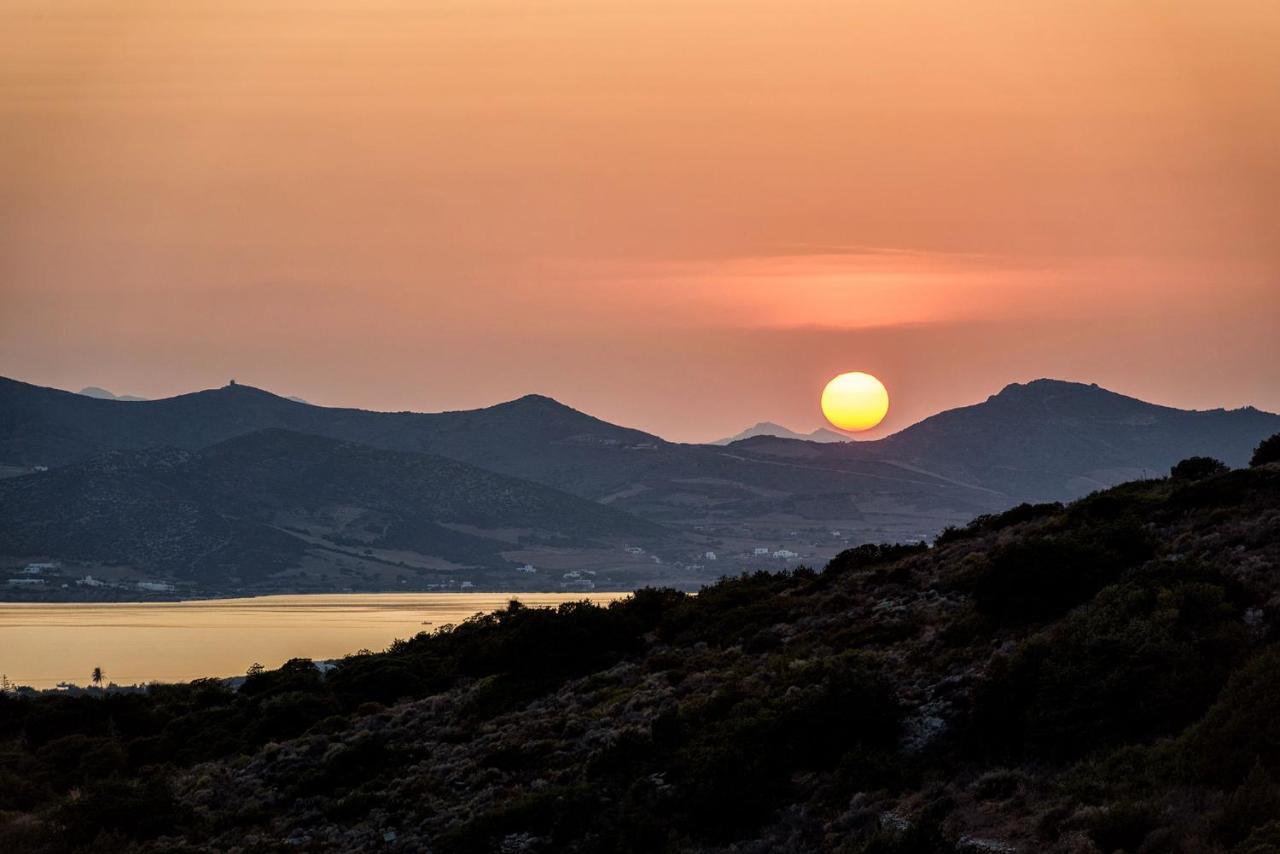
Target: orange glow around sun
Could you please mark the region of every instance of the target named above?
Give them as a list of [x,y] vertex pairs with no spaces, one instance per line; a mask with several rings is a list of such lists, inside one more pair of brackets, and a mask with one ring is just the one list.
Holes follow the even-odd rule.
[[886,416],[889,406],[889,396],[883,383],[872,375],[862,372],[851,372],[838,375],[826,385],[821,398],[821,405],[824,415],[832,425],[843,430],[855,432],[868,430],[878,425]]

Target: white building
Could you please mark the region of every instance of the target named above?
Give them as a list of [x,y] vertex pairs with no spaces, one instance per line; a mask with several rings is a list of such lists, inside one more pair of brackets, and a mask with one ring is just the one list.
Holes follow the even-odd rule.
[[103,582],[96,579],[91,575],[86,575],[76,583],[82,586],[93,587],[103,587],[107,585]]
[[704,554],[704,559],[708,561],[717,561],[717,556],[714,551],[706,551]]
[[799,557],[798,553],[787,549],[780,549],[773,552],[772,557],[779,559],[789,559]]
[[767,556],[770,552],[769,548],[761,547],[756,547],[752,553],[756,556]]
[[29,563],[22,570],[24,574],[33,575],[38,575],[47,571],[51,571],[58,568],[59,564],[52,562],[42,562],[40,563]]
[[176,589],[174,585],[168,582],[148,581],[141,581],[136,584],[139,590],[151,592],[172,592]]
[[528,574],[536,574],[537,570],[532,564],[527,563],[519,567],[517,567],[516,571],[521,573]]
[[34,587],[45,585],[45,580],[41,578],[11,578],[7,580],[8,586],[15,587]]

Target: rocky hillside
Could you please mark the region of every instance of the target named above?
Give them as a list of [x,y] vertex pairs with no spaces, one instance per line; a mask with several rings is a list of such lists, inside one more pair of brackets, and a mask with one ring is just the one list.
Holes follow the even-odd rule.
[[5,696],[0,704],[0,843],[10,850],[564,852],[736,851],[741,852],[1267,852],[1280,841],[1280,464],[1214,474],[1211,467],[1184,466],[1179,477],[1128,483],[1068,505],[1028,505],[945,532],[934,546],[866,546],[845,552],[824,568],[726,579],[694,596],[651,588],[604,609],[583,603],[543,612],[516,607],[345,660],[325,675],[305,660],[247,677],[237,691],[216,680],[101,696]]

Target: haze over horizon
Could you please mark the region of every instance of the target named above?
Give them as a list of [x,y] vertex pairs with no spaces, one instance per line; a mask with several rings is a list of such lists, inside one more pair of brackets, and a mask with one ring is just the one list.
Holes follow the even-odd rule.
[[960,7],[924,0],[833,6],[761,2],[634,5],[398,2],[125,4],[72,2],[57,6],[18,1],[0,17],[0,374],[72,390],[91,385],[154,399],[237,380],[326,405],[429,411],[480,407],[537,391],[599,417],[682,441],[710,441],[766,419],[806,432],[823,424],[817,396],[833,374],[863,369],[883,379],[892,397],[888,419],[865,438],[886,435],[938,411],[981,400],[1009,383],[1043,376],[1092,383],[1149,401],[1186,408],[1280,407],[1280,336],[1280,115],[1272,104],[1280,67],[1280,7],[1263,1],[1086,3],[1047,9],[994,1]]

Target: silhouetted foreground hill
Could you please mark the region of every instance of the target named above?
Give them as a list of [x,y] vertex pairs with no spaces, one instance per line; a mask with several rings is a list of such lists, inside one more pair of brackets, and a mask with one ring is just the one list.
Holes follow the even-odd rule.
[[187,594],[254,586],[285,570],[299,574],[272,582],[305,588],[357,583],[392,586],[396,577],[448,579],[450,566],[500,570],[505,584],[516,584],[515,562],[501,553],[531,546],[579,546],[605,540],[620,550],[622,542],[670,542],[676,535],[626,513],[540,485],[500,475],[440,456],[389,451],[281,429],[269,429],[231,439],[198,451],[175,449],[117,451],[34,475],[0,481],[0,555],[40,555],[134,569],[148,577],[180,582]]
[[650,589],[603,609],[581,603],[546,612],[516,607],[342,661],[324,676],[303,659],[247,678],[236,692],[214,680],[104,696],[7,696],[0,700],[0,843],[6,850],[574,852],[952,852],[1275,851],[1280,835],[1280,466],[1268,465],[1201,478],[1132,482],[1067,505],[1024,506],[947,532],[936,546],[863,547],[842,553],[819,573],[805,569],[724,580],[694,596]]

